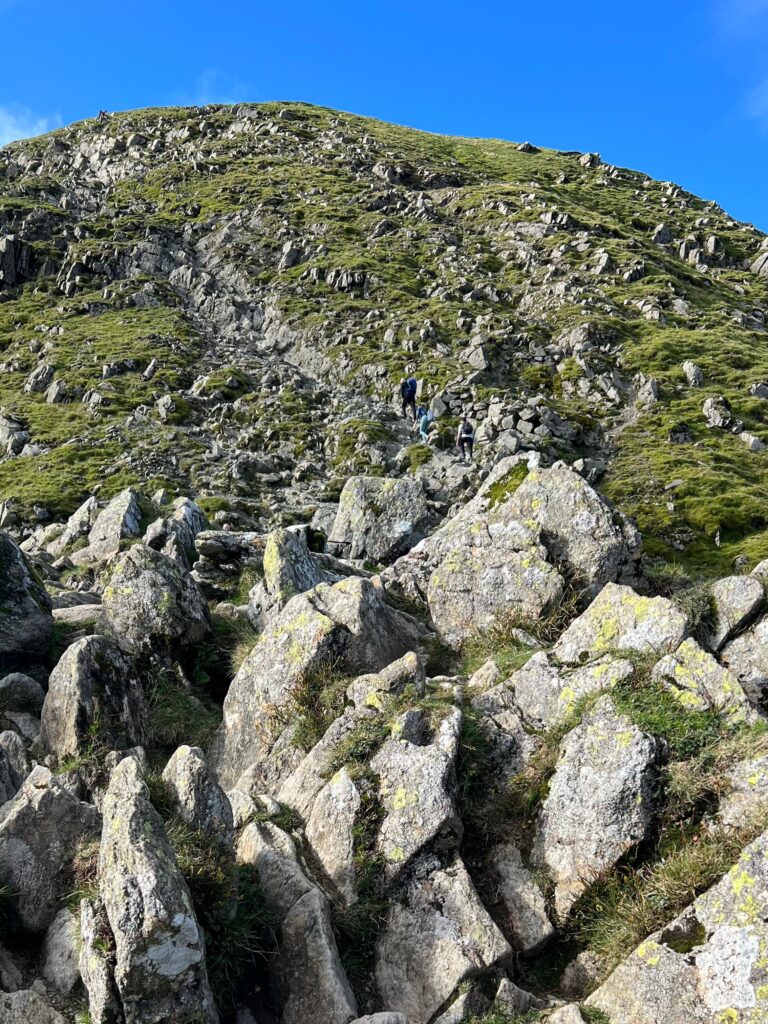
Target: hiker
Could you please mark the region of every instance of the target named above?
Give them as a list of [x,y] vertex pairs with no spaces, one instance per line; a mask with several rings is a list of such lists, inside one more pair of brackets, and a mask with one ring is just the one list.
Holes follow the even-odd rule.
[[416,418],[416,402],[417,384],[416,380],[412,375],[407,378],[402,378],[400,384],[400,393],[402,401],[402,408],[403,416],[407,418],[407,409],[410,408],[414,421]]
[[458,448],[460,449],[463,461],[467,462],[467,450],[469,459],[472,462],[474,438],[474,430],[473,426],[466,415],[463,415],[457,431],[456,442]]
[[431,411],[424,410],[423,414],[418,421],[419,427],[419,435],[421,440],[425,443],[430,444],[430,437],[429,432],[432,425],[434,417]]
[[98,117],[98,122],[103,123],[107,121],[109,116],[106,110],[100,109]]

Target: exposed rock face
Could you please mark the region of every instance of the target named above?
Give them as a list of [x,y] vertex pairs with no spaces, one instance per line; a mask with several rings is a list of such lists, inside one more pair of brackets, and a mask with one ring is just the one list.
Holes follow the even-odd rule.
[[292,599],[259,640],[233,681],[224,704],[224,720],[213,751],[213,763],[224,787],[233,786],[241,774],[267,754],[276,739],[275,710],[288,704],[295,687],[305,673],[316,671],[331,663],[340,671],[356,672],[382,668],[419,644],[420,633],[411,622],[384,604],[379,591],[367,580],[351,578],[333,586],[323,584]]
[[553,937],[554,930],[547,913],[545,899],[531,871],[524,866],[519,850],[510,843],[494,846],[489,855],[492,877],[497,887],[497,900],[503,915],[505,933],[517,950],[528,953],[535,950]]
[[698,710],[717,709],[734,720],[752,720],[756,717],[737,678],[700,647],[692,638],[687,638],[677,650],[661,659],[653,669],[652,677],[665,683],[686,707]]
[[413,733],[408,737],[401,723],[396,723],[395,736],[384,744],[371,761],[371,769],[379,776],[380,798],[384,815],[376,843],[385,861],[385,876],[390,880],[396,878],[418,852],[429,844],[435,847],[455,848],[461,838],[462,828],[454,801],[455,789],[455,764],[461,732],[462,716],[458,708],[442,721],[431,741],[424,737],[425,723],[418,721],[409,723]]
[[583,660],[615,651],[633,650],[643,653],[655,653],[660,656],[678,647],[686,635],[688,625],[685,615],[666,599],[640,597],[630,588],[611,583],[605,586],[586,611],[571,624],[556,643],[553,652],[560,660],[569,664],[576,664]]
[[256,866],[267,901],[277,917],[280,934],[280,971],[283,993],[282,1020],[288,1024],[302,1024],[313,1019],[320,1019],[331,1024],[348,1024],[357,1014],[356,1002],[340,962],[332,927],[328,903],[320,888],[307,879],[299,866],[294,845],[289,837],[274,825],[252,823],[246,827],[239,839],[237,849],[238,861]]
[[332,544],[338,548],[341,556],[353,559],[364,558],[375,563],[387,563],[405,553],[426,535],[430,517],[425,488],[418,478],[383,479],[374,477],[353,477],[346,481],[339,500],[339,507],[330,537]]
[[443,868],[435,857],[427,855],[415,863],[401,902],[391,908],[377,946],[376,963],[376,982],[384,1004],[404,1014],[411,1024],[426,1024],[465,978],[504,962],[511,954],[511,949],[483,907],[461,860],[457,857]]
[[69,868],[78,844],[94,840],[98,834],[99,817],[94,807],[76,798],[45,768],[38,766],[31,773],[13,799],[0,809],[0,882],[9,887],[14,908],[22,924],[31,931],[42,932],[50,925],[60,908],[60,899],[71,887]]
[[106,637],[97,635],[83,638],[68,648],[51,674],[42,714],[39,747],[43,752],[53,754],[58,760],[77,755],[89,744],[96,742],[110,749],[125,749],[142,743],[147,713],[146,702],[142,687],[131,666],[113,641]]
[[[767,938],[763,912],[755,909],[764,906],[767,893],[766,857],[768,834],[764,834],[746,848],[728,874],[701,896],[677,919],[642,943],[589,999],[588,1005],[604,1010],[615,1024],[656,1024],[662,1020],[677,1024],[729,1021],[739,1024],[760,1019],[768,1012],[768,992],[765,987],[765,967],[762,952]],[[676,952],[682,944],[690,947],[690,953]]]
[[547,868],[555,882],[555,905],[559,914],[565,916],[577,898],[600,872],[614,863],[631,847],[643,839],[651,824],[653,809],[653,786],[656,774],[657,745],[654,739],[643,733],[626,717],[617,713],[609,697],[605,695],[563,741],[558,764],[540,815],[534,849],[535,862]]
[[263,560],[264,581],[252,590],[249,596],[250,603],[259,618],[267,613],[281,610],[292,597],[310,590],[323,581],[323,575],[318,564],[309,551],[303,534],[292,530],[281,530],[270,533],[265,544]]
[[754,576],[734,576],[716,581],[712,586],[711,592],[715,608],[715,625],[708,639],[710,648],[714,651],[720,650],[727,641],[751,621],[765,602],[765,591],[760,579]]
[[760,706],[765,703],[768,686],[768,619],[762,619],[742,634],[726,644],[721,650],[721,659],[738,680],[748,697],[755,705]]
[[80,907],[80,934],[79,971],[88,996],[89,1011],[94,1024],[120,1024],[123,1017],[119,996],[115,985],[111,960],[109,952],[114,940],[103,903],[99,898],[84,898]]
[[71,994],[80,980],[80,974],[78,960],[78,951],[80,936],[78,915],[66,907],[58,913],[47,931],[43,948],[43,978],[58,993],[65,996]]
[[121,649],[132,655],[148,655],[152,653],[174,651],[196,644],[206,636],[210,628],[210,618],[207,603],[195,581],[167,556],[138,544],[121,556],[113,571],[103,596],[103,608],[108,627]]
[[42,996],[32,990],[9,993],[0,993],[0,1018],[6,1024],[66,1024],[65,1018],[51,1007]]
[[344,902],[349,906],[356,901],[356,870],[354,858],[354,824],[362,802],[358,789],[346,769],[342,767],[317,794],[312,806],[312,811],[306,826],[307,840],[326,874]]
[[578,700],[592,692],[609,689],[617,683],[630,677],[635,669],[629,661],[605,656],[588,665],[571,669],[559,667],[548,653],[540,652],[531,657],[524,667],[513,674],[509,684],[514,689],[514,699],[526,722],[535,728],[547,728],[567,718]]
[[169,1020],[218,1022],[206,973],[204,940],[185,881],[179,871],[160,818],[152,806],[136,760],[128,756],[113,769],[103,808],[104,821],[99,858],[99,888],[116,946],[114,976],[126,1024],[147,1024]]
[[163,771],[162,777],[173,809],[185,822],[200,831],[209,834],[212,839],[227,848],[232,848],[234,834],[232,810],[228,799],[210,773],[203,751],[199,748],[183,745],[174,753]]
[[141,512],[138,493],[131,487],[116,495],[98,515],[88,535],[88,545],[75,554],[75,562],[87,562],[103,560],[119,554],[123,540],[139,536],[141,531]]
[[191,569],[197,557],[195,541],[198,534],[208,529],[209,525],[202,511],[196,503],[187,498],[182,497],[174,500],[172,513],[166,518],[157,520],[149,527],[145,536],[145,543],[171,557],[186,569]]
[[0,533],[0,663],[8,663],[21,656],[43,656],[47,650],[53,631],[50,600],[39,579],[35,577],[25,557],[13,540],[4,533]]
[[636,564],[641,552],[641,540],[637,529],[621,515],[578,474],[562,463],[549,468],[531,470],[512,498],[512,512],[525,522],[535,521],[538,525],[550,559],[555,564],[566,566],[570,574],[586,586],[595,595],[606,582],[631,582],[636,574]]

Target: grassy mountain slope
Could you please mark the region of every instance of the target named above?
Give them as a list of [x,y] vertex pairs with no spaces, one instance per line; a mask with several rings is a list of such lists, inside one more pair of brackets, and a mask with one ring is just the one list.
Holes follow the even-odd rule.
[[[89,121],[0,150],[0,238],[13,235],[13,271],[0,278],[0,406],[29,432],[30,452],[0,460],[0,497],[14,499],[25,515],[36,504],[62,516],[94,489],[104,498],[129,482],[158,483],[218,500],[233,493],[231,456],[245,450],[274,458],[280,476],[238,493],[268,509],[280,487],[297,508],[321,501],[327,482],[351,470],[354,444],[345,449],[333,398],[357,412],[353,432],[373,435],[405,365],[414,367],[429,398],[450,390],[469,394],[474,405],[539,396],[576,431],[567,457],[597,455],[609,465],[600,487],[639,522],[648,550],[705,572],[721,571],[739,554],[753,561],[768,556],[768,453],[749,451],[737,434],[708,428],[701,411],[705,398],[722,394],[749,433],[768,443],[768,404],[748,390],[768,377],[768,278],[756,272],[764,236],[680,188],[582,156],[494,141],[439,137],[305,104],[158,109],[113,115],[105,126]],[[50,364],[66,398],[54,403],[24,385],[40,363]],[[647,377],[658,381],[658,400],[646,407],[636,394]],[[704,386],[691,388],[680,365],[689,359],[702,368]],[[135,365],[104,377],[102,367],[128,359]],[[297,486],[296,466],[310,461],[307,485]],[[670,443],[670,430],[687,425],[687,442]],[[536,443],[547,455],[563,454],[546,436]],[[488,366],[478,370],[470,355],[481,344]],[[154,357],[160,368],[149,381],[142,374]]]

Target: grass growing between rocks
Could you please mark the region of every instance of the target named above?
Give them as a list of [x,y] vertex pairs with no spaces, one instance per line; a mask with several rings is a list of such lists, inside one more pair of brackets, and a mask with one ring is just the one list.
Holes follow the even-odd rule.
[[207,747],[220,721],[220,714],[196,695],[190,686],[171,670],[160,670],[149,678],[145,687],[149,711],[146,738],[147,745],[151,748],[159,748],[171,752],[183,743],[193,746]]
[[349,677],[339,674],[336,662],[326,661],[303,673],[292,689],[290,704],[290,721],[294,721],[294,715],[298,716],[292,742],[308,752],[322,738],[328,728],[342,712],[346,701],[345,693],[350,681]]
[[206,965],[211,988],[220,1013],[233,1012],[237,1002],[238,986],[246,973],[262,966],[264,960],[275,952],[274,917],[267,907],[254,866],[236,864],[233,854],[206,834],[193,828],[163,807],[162,780],[155,780],[151,793],[166,813],[165,829],[180,870],[188,885],[197,917],[206,935]]

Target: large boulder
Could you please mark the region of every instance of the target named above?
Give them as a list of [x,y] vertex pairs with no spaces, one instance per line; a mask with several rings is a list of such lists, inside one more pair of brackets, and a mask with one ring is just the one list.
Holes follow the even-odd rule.
[[587,1001],[587,1005],[603,1011],[614,1024],[747,1024],[768,1019],[768,989],[765,954],[768,938],[765,908],[768,903],[768,833],[764,833],[744,850],[736,863],[722,879],[699,897],[675,920],[641,944]]
[[551,467],[532,469],[510,499],[510,512],[524,522],[534,521],[538,525],[550,559],[595,594],[607,582],[633,582],[641,552],[641,539],[637,529],[602,496],[595,491],[584,478],[563,463],[557,463]]
[[93,1024],[122,1024],[123,1014],[113,974],[112,953],[114,939],[103,903],[99,897],[85,897],[80,904],[79,935],[80,939],[78,965],[79,973],[88,996],[90,1018]]
[[312,805],[312,811],[306,824],[306,838],[325,875],[342,901],[348,906],[354,903],[357,897],[357,873],[355,859],[355,822],[361,807],[362,801],[358,788],[346,768],[340,768],[318,793]]
[[190,570],[197,558],[195,543],[198,534],[208,529],[209,525],[204,514],[197,504],[188,498],[180,497],[174,501],[172,513],[164,519],[156,520],[147,530],[144,540],[147,545],[162,552],[177,562],[185,569]]
[[377,848],[384,859],[384,877],[391,882],[397,878],[415,855],[429,844],[434,848],[454,849],[462,837],[461,821],[454,801],[456,788],[455,765],[461,733],[462,713],[456,708],[444,718],[432,735],[423,712],[407,712],[395,725],[394,736],[385,742],[370,763],[371,770],[379,776],[379,796],[383,815],[377,839]]
[[238,841],[237,854],[238,862],[255,866],[266,902],[276,917],[280,955],[277,964],[283,1003],[281,1018],[283,1024],[307,1024],[311,1021],[321,1021],[325,1024],[346,1024],[358,1015],[356,1002],[341,964],[334,936],[328,901],[320,888],[306,877],[299,864],[295,846],[288,835],[272,824],[251,823],[245,827]]
[[545,561],[537,545],[517,550],[494,543],[493,534],[478,532],[469,546],[457,549],[434,569],[428,581],[427,598],[432,619],[442,639],[449,645],[456,648],[475,633],[489,629],[500,616],[511,615],[533,622],[558,606],[564,591],[564,582],[557,570]]
[[490,971],[510,959],[513,951],[482,905],[461,859],[456,855],[444,867],[434,855],[424,855],[414,863],[412,873],[397,902],[389,909],[383,929],[376,946],[375,975],[382,1004],[404,1015],[411,1024],[427,1024],[463,981],[483,971]]
[[319,565],[308,548],[304,534],[298,531],[282,529],[269,534],[265,543],[263,559],[263,579],[249,593],[250,616],[258,622],[270,613],[281,610],[292,597],[305,592],[322,582],[324,578]]
[[50,600],[42,583],[33,571],[25,556],[14,541],[4,533],[0,533],[0,666],[4,663],[11,664],[21,656],[45,656],[53,633],[53,622]]
[[60,900],[71,888],[70,866],[79,844],[96,840],[99,829],[99,815],[93,806],[79,800],[46,768],[39,766],[32,771],[14,798],[0,809],[0,884],[8,886],[12,903],[23,926],[31,931],[42,932],[48,928],[61,906]]
[[600,698],[579,726],[567,734],[561,744],[558,763],[539,817],[533,851],[534,862],[548,871],[555,882],[555,908],[563,918],[578,897],[600,873],[617,862],[622,855],[645,837],[651,824],[653,809],[653,789],[656,777],[657,745],[655,740],[641,731],[625,716],[617,712],[608,695]]
[[66,996],[72,993],[80,981],[79,960],[80,933],[79,928],[79,916],[66,906],[55,917],[46,934],[42,952],[42,974],[44,979],[57,993]]
[[629,587],[608,583],[581,616],[573,621],[554,646],[553,653],[562,663],[573,664],[617,651],[629,650],[661,656],[679,647],[688,630],[688,618],[670,601],[661,597],[649,598],[640,596]]
[[177,864],[161,820],[151,803],[136,760],[127,756],[113,769],[103,805],[103,826],[99,858],[99,888],[115,943],[114,977],[126,1024],[147,1024],[169,1020],[218,1022],[206,973],[204,937],[196,917],[189,890]]
[[371,477],[353,477],[348,479],[341,493],[338,510],[331,533],[331,545],[337,547],[341,556],[353,559],[365,559],[377,563],[386,563],[405,553],[426,535],[430,519],[426,490],[420,479],[409,477],[394,479]]
[[212,761],[223,787],[230,788],[252,765],[262,762],[272,747],[280,730],[280,711],[291,704],[298,684],[309,674],[333,664],[335,673],[351,675],[381,669],[411,650],[420,646],[421,633],[413,622],[385,604],[380,590],[366,579],[350,578],[335,585],[321,584],[312,590],[294,597],[270,624],[242,665],[231,685],[224,703],[224,716],[211,753]]
[[103,595],[103,610],[108,629],[122,650],[131,655],[148,655],[178,651],[199,643],[210,631],[210,615],[205,597],[193,578],[168,556],[141,545],[136,545],[119,557]]
[[114,497],[97,516],[88,535],[88,544],[70,555],[75,565],[103,561],[112,557],[120,552],[124,540],[140,536],[142,515],[138,493],[132,488],[127,488]]
[[98,512],[98,505],[95,497],[91,496],[70,516],[61,533],[52,541],[46,545],[47,551],[55,557],[61,556],[89,534],[95,522]]
[[168,762],[162,774],[167,796],[173,811],[192,828],[207,835],[226,849],[232,849],[234,836],[232,808],[225,794],[211,774],[204,753],[200,748],[183,745],[177,749]]
[[130,664],[113,641],[105,636],[93,635],[75,642],[64,653],[51,674],[42,713],[40,738],[37,743],[41,752],[54,755],[57,761],[80,754],[86,746],[97,742],[112,750],[129,748],[142,743],[147,714],[146,700],[141,685]]

